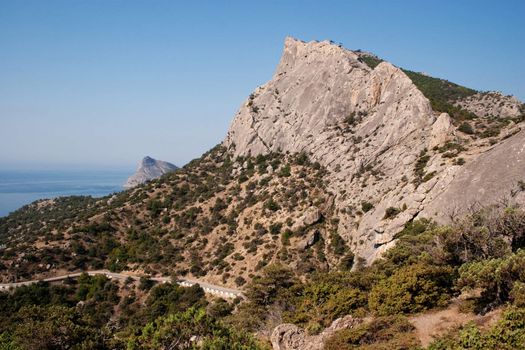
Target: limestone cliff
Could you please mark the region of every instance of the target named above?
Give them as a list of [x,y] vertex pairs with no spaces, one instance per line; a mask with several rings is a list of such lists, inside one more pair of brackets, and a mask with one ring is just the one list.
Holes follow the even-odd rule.
[[[287,37],[281,59],[272,80],[255,90],[241,106],[230,127],[223,145],[236,155],[254,155],[276,151],[295,153],[304,152],[330,170],[329,181],[330,190],[335,194],[334,205],[339,216],[338,232],[350,243],[355,253],[369,262],[394,243],[394,237],[408,221],[423,214],[444,219],[449,208],[447,201],[437,201],[449,187],[464,178],[462,164],[468,162],[483,164],[485,152],[489,153],[499,139],[489,141],[469,135],[470,130],[466,127],[457,128],[458,121],[452,120],[447,113],[434,112],[430,102],[402,70],[387,62],[381,62],[373,69],[363,62],[358,54],[327,41],[307,43]],[[511,183],[516,186],[516,174],[498,188],[506,193]],[[521,137],[512,135],[522,127],[511,122],[511,131],[507,130],[505,137]],[[503,127],[499,125],[497,131],[489,135],[500,135]]]

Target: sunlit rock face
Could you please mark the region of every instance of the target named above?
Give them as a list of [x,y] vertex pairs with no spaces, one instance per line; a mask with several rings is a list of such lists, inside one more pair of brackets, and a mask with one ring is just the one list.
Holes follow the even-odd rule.
[[[423,214],[445,220],[448,208],[447,202],[440,199],[440,205],[432,205],[454,182],[458,172],[464,171],[462,166],[444,159],[436,150],[448,143],[457,141],[456,128],[448,114],[434,112],[429,101],[402,70],[385,61],[372,69],[361,60],[359,54],[327,41],[319,42],[305,42],[287,37],[280,62],[271,80],[256,89],[242,105],[233,120],[223,144],[235,155],[254,155],[276,151],[295,153],[306,152],[312,161],[316,161],[327,167],[330,172],[326,179],[336,209],[339,213],[338,233],[349,243],[356,255],[370,262],[395,243],[395,234],[401,231],[406,223]],[[490,149],[469,152],[468,161],[475,160]],[[363,212],[363,203],[370,203],[374,207]],[[433,210],[424,210],[431,205]]]

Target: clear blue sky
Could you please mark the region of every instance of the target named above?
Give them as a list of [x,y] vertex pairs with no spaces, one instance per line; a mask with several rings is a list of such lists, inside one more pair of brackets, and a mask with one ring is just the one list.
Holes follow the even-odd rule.
[[182,165],[221,141],[238,107],[254,88],[270,78],[280,57],[284,38],[289,35],[305,40],[333,39],[348,48],[369,50],[399,66],[424,72],[481,90],[499,90],[525,100],[525,1],[444,0],[324,1],[254,1],[62,0],[10,1],[0,0],[0,167],[35,167],[73,164],[79,166],[133,166],[145,154]]

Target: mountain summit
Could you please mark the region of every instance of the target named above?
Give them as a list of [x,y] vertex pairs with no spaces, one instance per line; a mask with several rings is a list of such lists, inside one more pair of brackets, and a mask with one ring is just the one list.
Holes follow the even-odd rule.
[[[403,70],[368,53],[348,50],[329,41],[305,42],[287,37],[280,62],[272,79],[254,91],[243,104],[234,119],[223,144],[236,156],[266,154],[274,152],[305,153],[330,171],[327,179],[339,220],[338,231],[352,245],[354,253],[370,262],[395,243],[395,236],[411,220],[425,216],[444,221],[451,212],[461,212],[477,203],[490,204],[514,194],[512,200],[524,201],[523,196],[517,196],[515,191],[525,169],[525,152],[519,146],[525,143],[525,133],[521,132],[524,108],[516,98],[495,93],[482,93],[422,74]],[[476,176],[482,171],[484,176]]]
[[136,172],[131,176],[127,180],[123,187],[127,189],[132,188],[138,185],[159,177],[167,173],[179,168],[173,164],[164,161],[156,160],[146,155],[140,162]]

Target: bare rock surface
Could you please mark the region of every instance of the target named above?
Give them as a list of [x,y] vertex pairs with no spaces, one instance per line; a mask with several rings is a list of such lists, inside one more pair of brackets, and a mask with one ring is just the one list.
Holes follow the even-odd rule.
[[318,335],[308,335],[304,329],[292,324],[282,324],[276,327],[272,333],[271,338],[272,346],[274,350],[322,350],[324,347],[325,341],[336,332],[343,329],[355,327],[364,321],[361,319],[352,317],[351,314],[335,320],[331,325]]
[[318,208],[314,207],[310,207],[296,220],[292,227],[292,230],[297,230],[304,227],[310,226],[318,222],[322,217],[321,211]]
[[[223,144],[235,155],[254,155],[277,151],[295,153],[304,152],[329,170],[327,191],[334,194],[334,206],[339,215],[338,233],[348,242],[356,255],[370,262],[395,243],[394,236],[410,221],[423,215],[440,218],[450,205],[443,197],[448,188],[464,177],[462,163],[479,164],[476,169],[481,169],[491,158],[482,154],[492,153],[493,144],[478,142],[459,132],[448,114],[434,112],[429,101],[402,70],[384,61],[372,69],[362,62],[358,54],[327,41],[309,43],[287,37],[280,62],[271,80],[256,89],[242,105],[232,122]],[[512,172],[512,179],[492,186],[500,192],[508,192],[510,183],[516,180],[517,172]],[[478,181],[471,184],[475,193],[490,182]],[[485,172],[492,173],[502,153],[494,153],[493,165]],[[460,203],[476,199],[491,200],[494,196],[473,196]],[[360,211],[363,203],[370,203],[373,207],[365,212]],[[458,155],[450,153],[462,151],[466,155],[457,163]],[[515,109],[502,109],[500,115]],[[520,135],[509,136],[509,142]],[[461,144],[473,144],[468,149]]]
[[434,218],[439,222],[447,222],[450,215],[474,207],[485,204],[525,204],[525,130],[523,130],[465,165],[460,169],[437,197],[428,203],[420,215]]
[[156,160],[146,155],[140,162],[136,172],[131,176],[127,180],[123,187],[127,189],[132,188],[138,185],[159,177],[167,173],[178,169],[178,167],[168,162]]

